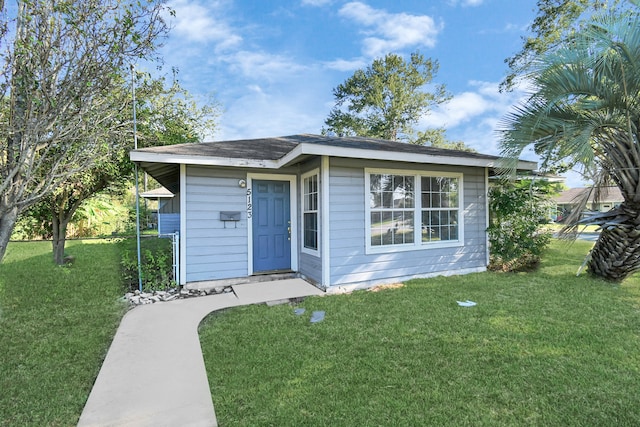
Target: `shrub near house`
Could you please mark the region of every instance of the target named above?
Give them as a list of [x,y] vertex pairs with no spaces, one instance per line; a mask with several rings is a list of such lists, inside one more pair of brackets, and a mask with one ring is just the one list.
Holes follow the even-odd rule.
[[540,182],[523,181],[517,183],[505,182],[491,188],[489,192],[490,200],[490,225],[488,229],[490,245],[490,263],[488,268],[492,270],[513,271],[519,271],[533,269],[539,264],[542,253],[550,242],[551,234],[548,230],[541,229],[541,219],[546,218],[550,205],[549,186]]

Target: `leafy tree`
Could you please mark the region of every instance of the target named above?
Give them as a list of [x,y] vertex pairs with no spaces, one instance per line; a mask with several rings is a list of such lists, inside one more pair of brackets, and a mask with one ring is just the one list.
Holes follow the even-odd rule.
[[119,116],[126,101],[124,92],[118,90],[131,62],[141,59],[154,60],[158,43],[169,29],[161,16],[166,8],[163,1],[107,0],[30,0],[17,0],[17,8],[8,9],[0,1],[0,13],[7,18],[0,26],[0,46],[5,47],[0,68],[0,124],[0,205],[0,261],[4,255],[7,244],[19,213],[51,194],[70,177],[94,165],[121,126]]
[[427,113],[432,106],[447,101],[450,97],[447,93],[444,85],[435,85],[432,92],[426,91],[438,69],[438,63],[418,53],[412,53],[408,62],[396,54],[388,54],[383,58],[374,60],[372,64],[365,69],[356,70],[355,74],[333,90],[335,105],[325,122],[328,128],[323,128],[323,133],[334,133],[339,135],[376,137],[391,140],[408,140],[421,116]]
[[596,1],[592,0],[537,0],[537,14],[530,27],[531,35],[523,38],[523,48],[511,57],[504,60],[511,70],[502,83],[501,89],[511,89],[519,77],[525,74],[535,61],[538,56],[556,48],[563,43],[569,37],[579,31],[581,24],[587,21],[593,14],[608,10],[612,11],[627,7],[628,3],[623,0]]
[[147,76],[141,81],[141,87],[138,91],[138,107],[137,111],[138,123],[138,144],[140,148],[153,146],[168,145],[201,141],[214,133],[217,128],[217,124],[222,108],[212,95],[204,99],[196,98],[180,85],[177,79],[177,72],[174,71],[173,82],[168,86],[165,78],[151,79]]
[[[133,148],[133,142],[129,132],[117,134],[119,141],[111,141],[111,144],[104,144],[105,150],[98,154],[93,166],[71,176],[24,215],[35,219],[32,223],[44,228],[46,235],[50,235],[52,239],[54,263],[64,264],[64,251],[68,226],[79,208],[88,200],[100,193],[107,192],[114,196],[121,195],[131,182],[133,166],[128,157],[129,150]],[[153,80],[146,76],[137,92],[139,146],[167,145],[179,143],[200,141],[204,135],[213,133],[215,129],[215,119],[218,114],[217,104],[199,106],[194,98],[175,80],[169,88],[165,88],[165,78]],[[126,126],[130,120],[127,113],[121,119]],[[127,92],[127,86],[120,89]]]
[[637,192],[640,187],[640,90],[640,25],[638,13],[627,12],[620,14],[603,14],[595,17],[577,33],[556,50],[538,57],[533,72],[528,75],[534,86],[534,92],[526,102],[505,118],[501,143],[504,155],[515,160],[525,148],[531,145],[545,160],[551,158],[567,158],[571,162],[590,170],[597,169],[620,188],[625,201],[617,208],[594,218],[593,222],[602,226],[602,232],[592,251],[588,267],[592,274],[617,283],[640,269],[640,199]]
[[415,137],[413,136],[408,140],[411,144],[432,146],[433,147],[449,149],[461,151],[476,152],[476,150],[468,146],[462,141],[451,141],[446,138],[446,129],[429,129],[424,131],[418,131]]

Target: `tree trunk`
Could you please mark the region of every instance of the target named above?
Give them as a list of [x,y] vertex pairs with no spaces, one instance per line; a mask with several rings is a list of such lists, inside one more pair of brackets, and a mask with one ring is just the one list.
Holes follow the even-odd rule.
[[11,235],[18,217],[19,209],[14,205],[5,209],[0,209],[0,262],[3,260]]
[[61,265],[65,264],[65,256],[66,232],[70,217],[66,218],[65,215],[61,218],[54,214],[52,220],[52,232],[53,240],[52,238],[53,259],[56,264]]
[[640,209],[627,207],[624,203],[619,209],[624,215],[625,220],[609,228],[604,228],[591,253],[591,259],[588,264],[590,273],[606,280],[619,283],[634,273],[640,271],[640,220],[638,216]]

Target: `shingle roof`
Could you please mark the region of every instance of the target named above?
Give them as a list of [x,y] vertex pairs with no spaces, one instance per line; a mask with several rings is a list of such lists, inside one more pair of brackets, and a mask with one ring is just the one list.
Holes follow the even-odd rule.
[[364,137],[340,137],[303,134],[297,135],[267,138],[221,141],[164,146],[144,148],[134,151],[159,154],[168,154],[184,156],[197,156],[257,160],[279,160],[300,144],[314,144],[329,147],[334,147],[416,154],[423,154],[435,156],[444,156],[477,159],[496,160],[500,157],[464,151],[446,149]]
[[[581,196],[582,197],[587,192],[591,191],[589,196],[588,203],[594,203],[595,191],[592,192],[590,188],[579,187],[581,188],[572,188],[564,191],[554,198],[555,202],[558,204],[575,204]],[[599,203],[615,203],[622,202],[624,199],[619,188],[614,186],[609,187],[604,187],[600,190],[599,197]]]
[[[496,168],[500,157],[472,152],[415,145],[394,141],[360,137],[342,137],[301,134],[279,137],[209,142],[143,148],[131,151],[130,158],[140,164],[149,174],[175,194],[179,191],[179,164],[186,164],[267,169],[278,169],[298,163],[311,156],[327,156],[347,158],[392,161],[426,164],[439,164],[453,166],[468,166]],[[535,162],[519,161],[518,169],[534,170],[536,166]]]
[[228,158],[259,160],[275,160],[279,159],[288,153],[299,144],[291,137],[278,137],[274,138],[269,138],[223,141],[205,142],[152,147],[140,149],[134,151],[161,154],[170,154],[184,156],[194,156]]

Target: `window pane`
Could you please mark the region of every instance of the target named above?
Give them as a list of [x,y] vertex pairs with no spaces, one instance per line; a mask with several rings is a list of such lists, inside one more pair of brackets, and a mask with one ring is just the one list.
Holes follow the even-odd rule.
[[371,212],[371,228],[370,226],[371,244],[373,246],[378,246],[382,245],[382,216],[380,212]]
[[424,212],[423,210],[422,215],[422,223],[421,227],[422,241],[425,242],[431,241],[433,239],[435,232],[431,222],[431,216],[429,212]]
[[317,241],[318,243],[317,218],[317,213],[304,213],[304,248],[314,249],[314,250],[318,248]]
[[372,193],[376,192],[376,193],[381,191],[383,186],[383,181],[385,180],[384,175],[378,174],[371,174],[370,177],[370,190]]
[[458,234],[458,229],[459,229],[457,225],[455,225],[450,227],[450,239],[453,240],[457,240],[459,239]]
[[433,193],[431,196],[431,205],[428,207],[437,208],[441,207],[441,195],[438,193]]
[[393,206],[393,192],[389,191],[383,191],[381,194],[381,202],[380,207],[385,208],[392,208]]

